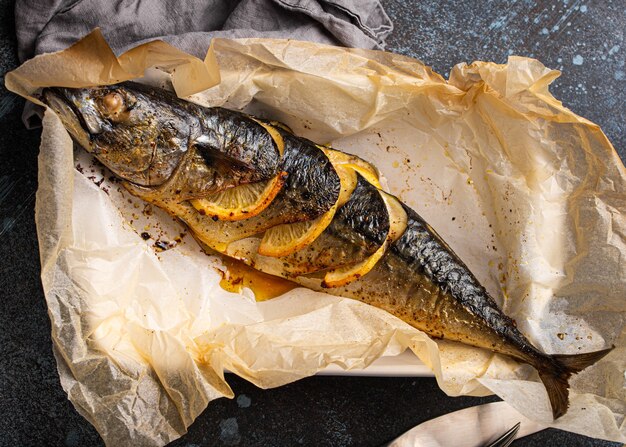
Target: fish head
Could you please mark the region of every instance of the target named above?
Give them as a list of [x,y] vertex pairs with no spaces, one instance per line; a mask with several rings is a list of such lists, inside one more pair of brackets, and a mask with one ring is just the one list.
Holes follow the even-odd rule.
[[59,117],[74,140],[87,151],[93,154],[119,177],[142,186],[157,186],[163,183],[172,175],[187,148],[191,132],[192,122],[182,109],[167,102],[165,98],[155,97],[149,90],[135,84],[126,83],[117,85],[88,88],[45,88],[42,93],[42,99]]

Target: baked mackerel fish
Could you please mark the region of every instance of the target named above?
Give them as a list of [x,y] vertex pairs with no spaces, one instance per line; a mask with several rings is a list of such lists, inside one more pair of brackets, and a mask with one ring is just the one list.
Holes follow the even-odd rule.
[[312,289],[353,299],[381,308],[434,338],[443,338],[494,351],[533,366],[538,372],[551,402],[554,419],[563,415],[568,409],[568,378],[605,356],[611,349],[573,355],[547,355],[533,346],[454,252],[417,213],[380,188],[377,170],[361,158],[316,144],[292,133],[286,126],[222,108],[205,108],[179,99],[169,92],[133,83],[82,89],[50,88],[42,90],[42,100],[58,114],[74,140],[117,175],[131,193],[166,210],[185,223],[202,246],[241,261],[265,273],[285,278]]

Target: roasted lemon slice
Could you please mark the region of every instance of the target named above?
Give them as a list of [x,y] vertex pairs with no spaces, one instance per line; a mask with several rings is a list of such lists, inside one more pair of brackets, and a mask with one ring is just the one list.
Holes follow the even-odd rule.
[[370,164],[364,160],[354,155],[346,153],[323,146],[317,146],[324,152],[335,167],[342,166],[352,169],[360,174],[371,184],[380,189],[381,188],[378,171]]
[[368,273],[383,256],[389,244],[388,238],[379,248],[379,249],[366,259],[358,263],[331,270],[325,275],[322,285],[323,287],[330,288],[340,287],[356,280]]
[[249,117],[263,127],[269,134],[274,141],[281,157],[283,156],[284,152],[284,141],[281,134],[274,125],[275,122],[270,122],[270,123],[256,119],[257,118]]
[[337,208],[341,208],[350,198],[357,184],[357,176],[354,170],[344,166],[345,165],[335,165],[334,168],[338,175],[339,175],[341,187],[339,196],[337,202]]
[[338,208],[339,208],[348,201],[356,186],[357,178],[353,170],[339,165],[335,169],[340,179],[341,189],[336,203],[325,213],[315,219],[307,221],[278,225],[266,230],[263,238],[259,246],[258,253],[265,256],[279,257],[286,256],[300,250],[314,241],[328,226],[331,222]]
[[279,225],[271,228],[266,231],[258,249],[259,254],[266,256],[277,257],[287,256],[299,250],[312,243],[326,228],[331,223],[337,208],[336,203],[330,210],[313,220]]
[[374,169],[373,167],[365,162],[361,163],[363,164],[349,163],[341,166],[349,168],[357,172],[363,176],[369,183],[379,189],[382,187],[379,181],[378,173]]
[[290,133],[293,134],[293,131],[289,126],[282,122],[274,120],[263,120],[263,122],[273,127]]
[[264,210],[272,201],[276,196],[282,187],[288,174],[282,172],[266,182],[259,182],[241,185],[234,187],[212,194],[201,199],[195,199],[190,201],[194,208],[204,215],[212,216],[220,220],[231,221],[246,219],[255,216]]
[[394,197],[382,191],[379,191],[385,203],[386,208],[389,215],[390,225],[387,237],[379,249],[366,259],[358,263],[349,265],[331,270],[325,275],[322,285],[324,287],[331,288],[340,287],[356,280],[368,273],[384,255],[389,245],[399,238],[405,231],[407,224],[408,218],[400,202]]
[[389,215],[390,221],[390,226],[388,236],[387,238],[390,243],[394,242],[405,232],[408,222],[408,217],[401,202],[395,197],[383,191],[378,191],[382,197]]

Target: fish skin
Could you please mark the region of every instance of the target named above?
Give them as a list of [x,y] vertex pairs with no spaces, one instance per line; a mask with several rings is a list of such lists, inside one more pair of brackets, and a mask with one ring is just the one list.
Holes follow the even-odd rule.
[[295,222],[307,220],[320,216],[327,211],[335,204],[340,192],[340,180],[334,168],[326,156],[318,149],[314,143],[281,130],[280,133],[283,138],[285,145],[284,162],[280,165],[280,169],[288,173],[288,177],[281,191],[275,199],[284,212],[288,211],[297,215],[296,219],[289,222]]
[[[436,232],[411,208],[401,205],[408,219],[402,233],[390,243],[383,256],[367,274],[345,285],[331,288],[324,287],[324,270],[346,262],[346,254],[355,256],[354,262],[364,259],[382,244],[390,230],[388,209],[377,204],[359,176],[360,185],[319,238],[300,252],[281,258],[267,258],[256,253],[262,232],[275,225],[312,219],[331,209],[340,194],[339,177],[326,156],[314,143],[292,134],[286,127],[276,125],[285,143],[282,158],[275,143],[258,121],[240,113],[217,108],[204,108],[178,99],[167,92],[130,83],[87,89],[46,89],[41,99],[58,113],[74,139],[123,179],[130,192],[162,207],[185,222],[197,238],[210,248],[240,259],[259,270],[291,279],[309,288],[348,298],[356,299],[383,309],[432,337],[449,339],[509,356],[534,367],[545,384],[555,420],[568,410],[568,377],[603,358],[612,348],[577,355],[548,355],[537,349],[517,328],[515,322],[501,311],[495,301],[466,266]],[[273,202],[257,216],[234,222],[216,221],[208,216],[202,216],[185,200],[250,182],[267,180],[280,171],[287,172],[287,180]],[[124,106],[113,115],[102,107],[104,97],[125,100]],[[331,246],[337,255],[303,255],[302,251],[327,249]]]

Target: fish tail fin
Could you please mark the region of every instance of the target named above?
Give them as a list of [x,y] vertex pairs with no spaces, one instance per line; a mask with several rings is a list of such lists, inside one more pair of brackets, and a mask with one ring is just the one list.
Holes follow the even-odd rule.
[[549,356],[551,360],[548,367],[544,364],[544,368],[538,369],[540,377],[547,391],[552,408],[554,420],[565,414],[569,405],[569,379],[571,375],[579,372],[598,361],[610,352],[615,347],[611,347],[603,350],[586,353],[570,355],[562,355],[558,354]]
[[554,359],[566,369],[571,374],[577,373],[598,361],[614,349],[614,345],[613,347],[597,351],[579,354],[567,355],[557,354],[550,356]]

